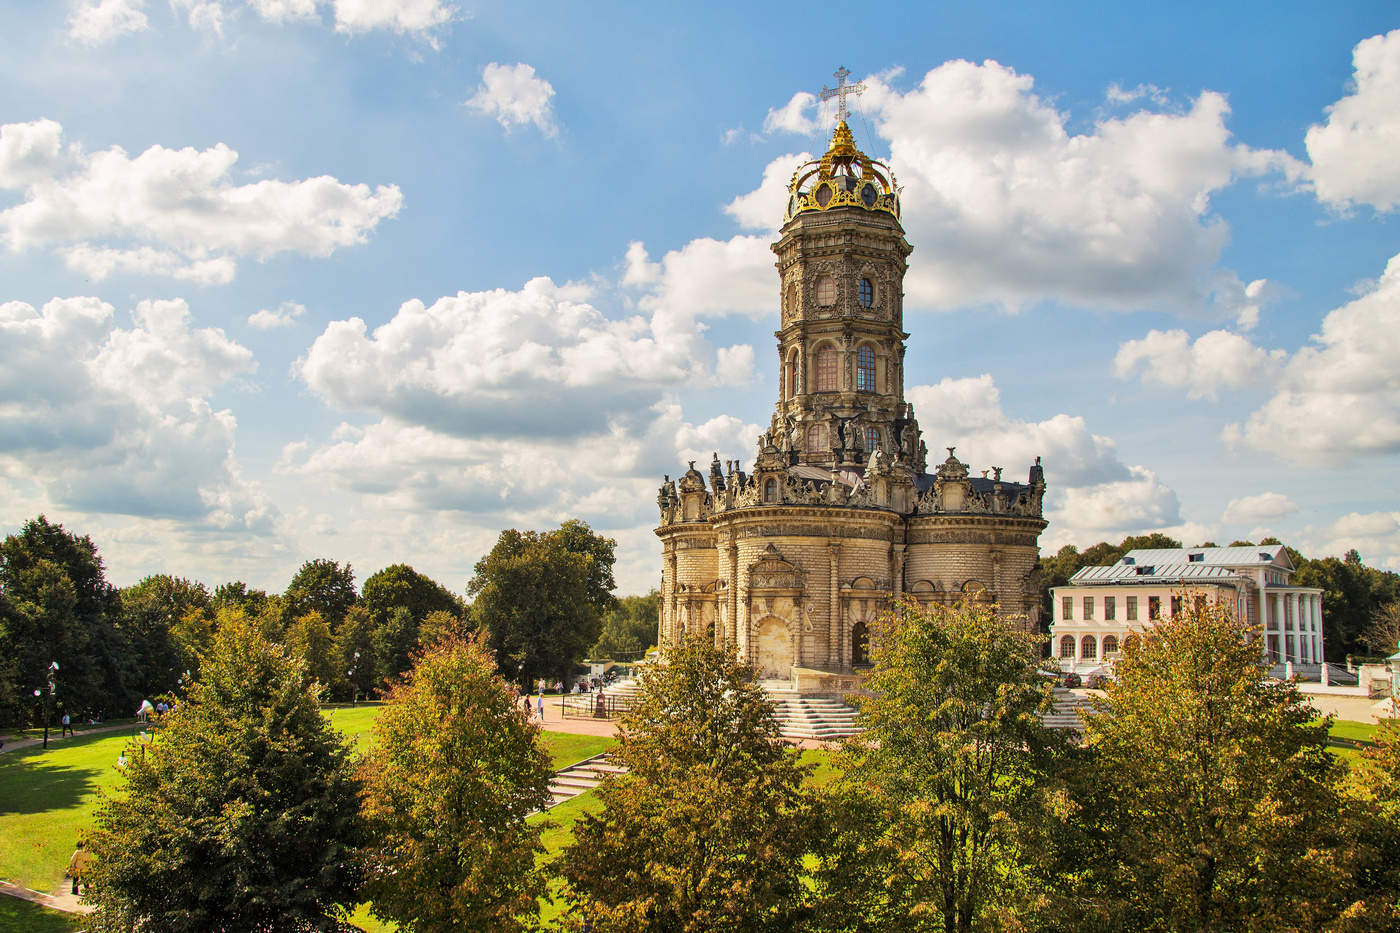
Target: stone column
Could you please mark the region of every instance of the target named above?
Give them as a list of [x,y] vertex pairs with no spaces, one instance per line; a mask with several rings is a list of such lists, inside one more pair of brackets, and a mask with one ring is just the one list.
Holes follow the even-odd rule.
[[1277,635],[1276,642],[1279,647],[1279,655],[1276,661],[1283,662],[1288,661],[1288,652],[1287,637],[1282,624],[1279,594],[1271,591],[1267,593],[1268,607],[1268,631],[1272,631]]
[[842,670],[846,669],[846,657],[844,651],[844,628],[840,615],[839,578],[839,561],[840,543],[835,541],[828,541],[829,565],[828,665],[831,669]]
[[1323,638],[1323,629],[1319,594],[1310,594],[1308,600],[1310,611],[1310,616],[1313,621],[1312,629],[1315,648],[1315,655],[1320,662],[1325,662],[1325,646]]
[[728,557],[729,582],[728,591],[727,636],[729,647],[737,649],[738,639],[738,551],[737,544],[732,536],[727,549]]
[[904,571],[905,553],[905,545],[901,543],[894,543],[891,550],[891,589],[892,599],[897,603],[902,596],[902,587]]
[[676,597],[677,583],[677,559],[674,542],[668,542],[667,563],[668,567],[667,580],[667,592],[663,594],[663,614],[664,618],[663,627],[666,631],[667,644],[674,644],[677,639],[677,614],[678,610]]

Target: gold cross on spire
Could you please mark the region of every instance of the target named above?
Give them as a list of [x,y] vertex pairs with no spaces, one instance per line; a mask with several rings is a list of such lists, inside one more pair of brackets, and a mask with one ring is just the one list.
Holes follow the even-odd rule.
[[846,79],[852,73],[842,65],[834,74],[837,79],[837,89],[832,89],[824,86],[819,96],[819,100],[825,101],[834,97],[838,98],[838,124],[845,122],[848,115],[848,111],[846,99],[848,95],[857,95],[863,93],[865,86],[863,82],[848,84]]

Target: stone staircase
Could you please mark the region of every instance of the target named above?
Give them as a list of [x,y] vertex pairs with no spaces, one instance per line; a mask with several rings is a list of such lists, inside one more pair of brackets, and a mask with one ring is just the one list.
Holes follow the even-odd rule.
[[549,784],[551,800],[546,809],[549,809],[595,788],[610,775],[623,773],[626,769],[611,762],[610,753],[605,752],[555,772]]
[[1054,710],[1043,717],[1043,722],[1051,728],[1077,732],[1082,732],[1083,728],[1081,711],[1086,715],[1091,714],[1091,699],[1087,694],[1057,686],[1053,691],[1054,697]]
[[833,741],[857,734],[862,730],[855,724],[856,710],[839,698],[800,695],[784,682],[765,682],[763,686],[773,706],[783,737],[792,740],[815,739],[825,741]]

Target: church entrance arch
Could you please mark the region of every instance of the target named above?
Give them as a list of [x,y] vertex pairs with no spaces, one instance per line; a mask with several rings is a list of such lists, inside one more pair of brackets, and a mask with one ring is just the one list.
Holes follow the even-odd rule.
[[857,621],[851,630],[851,663],[853,667],[864,667],[870,665],[869,654],[869,640],[868,627],[864,621]]
[[757,651],[755,657],[755,665],[759,679],[791,679],[794,660],[790,634],[787,624],[780,619],[770,616],[760,621],[756,629],[757,641]]

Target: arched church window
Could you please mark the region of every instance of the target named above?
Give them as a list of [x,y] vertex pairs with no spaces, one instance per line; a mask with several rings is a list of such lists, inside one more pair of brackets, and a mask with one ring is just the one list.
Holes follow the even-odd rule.
[[834,278],[829,275],[823,275],[816,282],[816,295],[817,303],[822,306],[830,306],[836,303],[836,284]]
[[825,454],[828,450],[827,434],[826,425],[821,423],[810,425],[807,430],[807,449],[810,453],[819,454]]
[[869,279],[863,278],[859,281],[859,302],[862,307],[870,308],[873,303],[873,285]]
[[797,354],[795,350],[788,355],[786,370],[787,388],[786,397],[791,398],[797,394]]
[[876,369],[875,354],[873,348],[868,345],[861,345],[857,352],[857,391],[872,392],[876,391]]
[[767,503],[774,503],[778,501],[778,494],[777,479],[770,478],[766,480],[764,488],[764,501]]
[[821,392],[837,391],[838,362],[836,349],[828,345],[823,347],[817,352],[816,361],[816,391]]
[[878,428],[871,426],[867,426],[864,431],[865,448],[867,452],[872,453],[880,447],[880,434]]
[[1060,641],[1060,658],[1072,659],[1075,655],[1075,638],[1071,635],[1064,635]]

